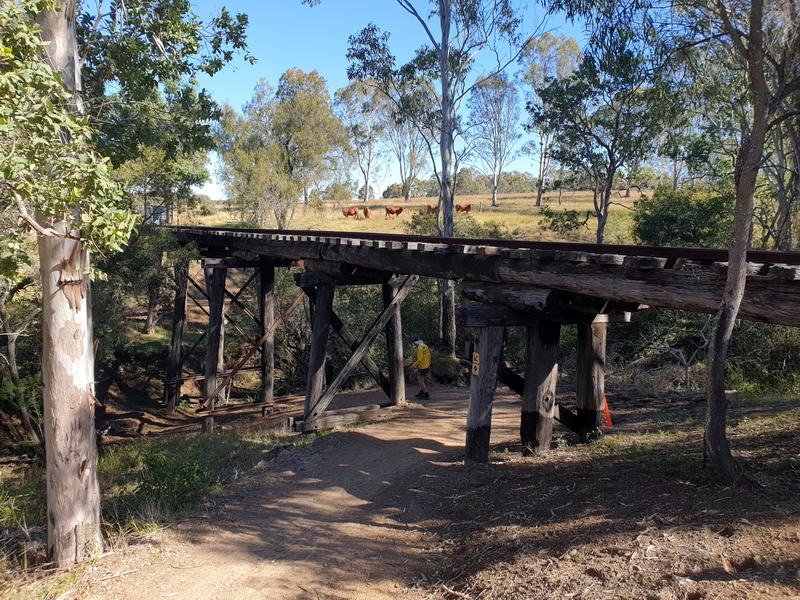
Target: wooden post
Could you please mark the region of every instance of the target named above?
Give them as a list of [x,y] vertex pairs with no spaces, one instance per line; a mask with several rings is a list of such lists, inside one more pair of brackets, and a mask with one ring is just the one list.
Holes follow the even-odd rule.
[[263,411],[272,403],[274,394],[274,333],[270,333],[275,319],[274,308],[275,304],[274,293],[275,269],[273,263],[261,257],[259,268],[259,314],[260,328],[259,339],[266,337],[261,347],[260,366],[261,382],[260,401],[263,405]]
[[168,411],[174,411],[181,395],[181,375],[183,360],[183,353],[182,344],[186,321],[187,290],[188,282],[188,262],[179,262],[174,265],[174,280],[176,288],[170,346],[164,391],[165,404]]
[[581,429],[580,434],[582,441],[586,441],[597,435],[602,424],[605,375],[605,362],[607,322],[584,323],[577,323],[576,382],[576,395],[577,411]]
[[[206,352],[204,390],[204,406],[212,411],[215,407],[218,393],[214,393],[218,386],[218,373],[224,370],[224,337],[223,314],[224,296],[227,268],[223,263],[207,260],[204,265],[204,272],[209,305],[209,321]],[[209,432],[213,430],[214,424],[213,417],[210,413],[204,423],[204,431]]]
[[543,321],[527,327],[527,352],[520,429],[520,436],[524,454],[534,451],[546,451],[550,447],[555,409],[556,387],[558,375],[558,356],[561,324],[550,321]]
[[[387,345],[387,356],[390,390],[390,400],[393,405],[397,406],[405,403],[405,388],[403,342],[401,312],[401,307],[399,303],[394,309],[393,313],[385,328],[385,334]],[[394,281],[382,285],[382,292],[384,308],[388,307],[397,293],[398,287]]]
[[479,329],[472,359],[472,371],[467,426],[465,463],[488,463],[490,440],[492,408],[502,350],[504,327],[484,327]]
[[307,378],[307,385],[304,409],[304,418],[307,419],[311,410],[318,402],[322,395],[324,386],[326,349],[329,332],[334,293],[334,286],[330,284],[324,284],[317,287],[312,310],[312,327],[311,346]]

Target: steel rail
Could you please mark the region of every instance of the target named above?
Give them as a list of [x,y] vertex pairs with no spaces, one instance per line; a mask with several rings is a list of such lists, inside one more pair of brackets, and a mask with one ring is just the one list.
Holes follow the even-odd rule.
[[[200,231],[207,233],[247,233],[261,235],[305,236],[339,238],[347,238],[377,241],[413,242],[461,246],[468,245],[515,249],[575,251],[597,254],[615,254],[627,256],[641,256],[680,259],[708,262],[728,262],[728,250],[690,247],[669,247],[551,241],[516,240],[485,238],[461,238],[428,236],[408,234],[365,232],[315,230],[287,230],[193,226],[161,226],[169,230],[189,232]],[[749,250],[747,256],[748,262],[754,263],[773,264],[800,265],[800,251]]]

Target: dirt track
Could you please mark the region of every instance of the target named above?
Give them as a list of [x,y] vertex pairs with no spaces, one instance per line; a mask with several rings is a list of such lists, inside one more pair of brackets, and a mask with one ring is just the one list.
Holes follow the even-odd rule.
[[[256,475],[240,483],[216,501],[206,518],[190,520],[156,536],[151,545],[134,547],[102,562],[91,580],[96,582],[83,597],[101,599],[213,599],[366,598],[427,597],[412,588],[415,578],[428,570],[425,550],[432,543],[426,523],[428,502],[420,502],[424,480],[432,476],[435,463],[459,461],[463,450],[466,398],[465,390],[441,390],[426,405],[411,409],[397,418],[325,437],[309,448],[286,450]],[[493,441],[513,437],[517,407],[500,400],[496,407]]]
[[715,484],[709,470],[702,468],[702,401],[698,398],[615,394],[612,406],[619,432],[589,446],[560,446],[544,456],[523,457],[501,445],[516,438],[519,405],[515,398],[500,394],[496,403],[492,441],[495,448],[491,465],[466,468],[461,464],[466,404],[466,390],[438,390],[434,400],[391,420],[325,436],[309,447],[282,451],[277,458],[215,499],[203,518],[192,519],[161,532],[145,544],[130,547],[98,562],[81,582],[78,598],[95,600],[216,599],[293,599],[484,598],[507,599],[604,598],[668,600],[800,598],[800,401],[791,399],[757,404],[733,401],[730,436],[735,449],[767,479],[766,488],[733,490]]

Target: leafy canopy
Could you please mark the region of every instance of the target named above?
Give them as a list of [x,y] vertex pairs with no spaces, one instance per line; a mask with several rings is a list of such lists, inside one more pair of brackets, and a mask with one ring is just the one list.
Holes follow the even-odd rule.
[[36,0],[0,3],[0,212],[16,210],[28,218],[3,233],[0,248],[0,275],[13,278],[28,259],[22,245],[22,238],[35,218],[48,222],[65,221],[68,231],[78,231],[91,250],[97,252],[119,251],[130,234],[134,223],[133,216],[126,208],[121,190],[111,175],[108,162],[94,151],[91,143],[93,132],[86,119],[75,115],[71,109],[73,98],[63,87],[60,75],[44,62],[45,48],[33,19],[38,12],[52,7],[50,3]]

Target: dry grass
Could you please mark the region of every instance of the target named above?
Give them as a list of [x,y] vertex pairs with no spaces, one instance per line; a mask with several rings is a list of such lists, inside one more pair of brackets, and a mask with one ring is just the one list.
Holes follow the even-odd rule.
[[[328,203],[319,208],[299,206],[291,225],[293,229],[406,233],[413,214],[423,211],[427,205],[436,203],[436,198],[411,198],[407,203],[399,198],[393,198],[349,203],[345,206],[369,206],[373,212],[370,219],[344,217],[341,210],[342,206]],[[534,206],[535,196],[531,194],[500,194],[498,207],[492,208],[489,195],[458,196],[455,203],[472,205],[470,216],[479,224],[499,223],[508,235],[521,239],[556,239],[553,233],[542,230],[539,209]],[[610,243],[631,243],[631,211],[619,205],[613,205],[606,231],[606,241]],[[552,208],[577,210],[583,212],[592,210],[592,192],[564,192],[561,205],[556,194],[545,195],[545,199]],[[190,215],[180,215],[180,224],[217,225],[239,225],[239,216],[221,209],[217,214],[208,216]],[[594,241],[595,220],[590,219],[586,227],[569,239],[587,241]],[[404,211],[399,217],[385,218],[384,206],[404,206]],[[635,191],[630,199],[619,199],[627,206],[632,206],[639,195]],[[275,220],[269,216],[266,227],[275,227]]]
[[615,424],[622,430],[588,446],[571,446],[563,436],[561,445],[546,456],[521,457],[514,448],[496,447],[492,466],[465,470],[458,465],[441,466],[424,491],[442,517],[435,548],[431,548],[431,571],[418,585],[430,591],[430,598],[512,599],[525,598],[615,598],[656,600],[755,599],[796,598],[800,596],[800,506],[798,502],[800,411],[797,400],[748,402],[732,401],[731,438],[735,450],[765,487],[760,489],[733,489],[717,485],[702,459],[702,403],[693,397],[662,399],[640,395],[636,398],[613,398]]

